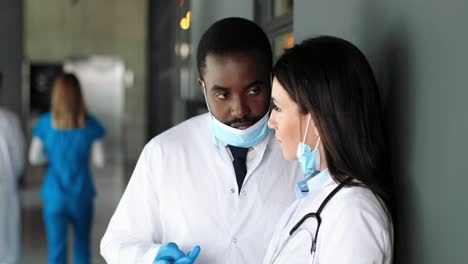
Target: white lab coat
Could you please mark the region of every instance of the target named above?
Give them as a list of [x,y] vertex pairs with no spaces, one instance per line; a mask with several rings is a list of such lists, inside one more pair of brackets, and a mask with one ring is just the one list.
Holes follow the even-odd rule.
[[285,161],[272,133],[263,141],[249,150],[247,158],[247,174],[239,196],[231,154],[226,146],[216,141],[211,132],[210,115],[204,114],[186,121],[151,140],[144,148],[125,192],[110,222],[107,230],[101,242],[101,253],[108,263],[152,263],[161,245],[173,241],[186,253],[196,245],[201,245],[201,252],[196,263],[211,264],[257,264],[261,262],[274,229],[274,225],[281,214],[295,198],[294,184],[302,176],[296,162]]
[[0,108],[0,263],[18,263],[20,242],[20,210],[18,188],[18,181],[24,169],[25,160],[24,153],[24,140],[19,119],[10,111]]
[[[315,255],[315,264],[355,263],[392,264],[393,246],[393,228],[390,216],[381,201],[369,189],[361,187],[344,187],[329,201],[322,211],[321,216],[322,222],[319,230]],[[303,223],[291,238],[287,241],[290,231],[302,217],[309,213],[315,213],[323,201],[337,186],[326,169],[310,180],[309,186],[313,186],[306,197],[295,201],[280,219],[264,260],[263,264],[281,264],[285,263],[312,264],[311,245],[317,226],[316,220],[312,218]]]

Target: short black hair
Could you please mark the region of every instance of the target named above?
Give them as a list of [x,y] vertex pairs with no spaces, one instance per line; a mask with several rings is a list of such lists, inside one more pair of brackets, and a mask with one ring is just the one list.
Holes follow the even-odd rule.
[[197,51],[197,65],[200,78],[202,79],[206,65],[206,58],[209,53],[220,55],[232,54],[234,53],[255,51],[260,55],[266,65],[271,69],[272,63],[272,49],[268,38],[265,32],[255,23],[247,19],[236,17],[229,17],[215,22],[203,35],[199,43]]

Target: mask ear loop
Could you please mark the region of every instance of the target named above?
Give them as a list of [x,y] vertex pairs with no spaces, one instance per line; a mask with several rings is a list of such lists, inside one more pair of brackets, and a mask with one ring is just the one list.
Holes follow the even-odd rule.
[[317,150],[320,142],[321,138],[319,137],[315,147],[314,151]]
[[204,80],[201,81],[202,83],[204,96],[205,102],[210,113],[213,118],[213,115],[208,103],[207,98],[207,94],[206,85],[204,81]]
[[305,141],[306,139],[309,126],[311,117],[310,112],[308,115],[308,119],[305,132],[302,143],[305,144]]
[[[306,127],[305,134],[303,140],[303,144],[305,144],[305,142],[307,135],[308,130],[311,118],[311,114],[309,113],[308,115],[308,119]],[[314,150],[314,151],[317,150],[318,147],[320,142],[320,137],[319,137],[315,147]]]

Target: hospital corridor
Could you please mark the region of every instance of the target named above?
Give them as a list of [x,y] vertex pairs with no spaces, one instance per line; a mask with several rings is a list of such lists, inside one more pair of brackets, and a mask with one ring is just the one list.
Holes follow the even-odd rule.
[[468,0],[341,0],[0,0],[0,264],[310,264],[345,264],[366,263],[389,264],[468,264],[468,205],[466,196],[468,183],[468,11]]

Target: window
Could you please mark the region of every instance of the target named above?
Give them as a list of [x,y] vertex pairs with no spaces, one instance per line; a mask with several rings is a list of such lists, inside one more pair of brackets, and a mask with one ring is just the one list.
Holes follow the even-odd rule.
[[285,48],[291,47],[294,45],[293,24],[293,0],[255,0],[255,19],[258,24],[262,26],[269,38],[272,46],[274,59],[275,61],[283,52]]

